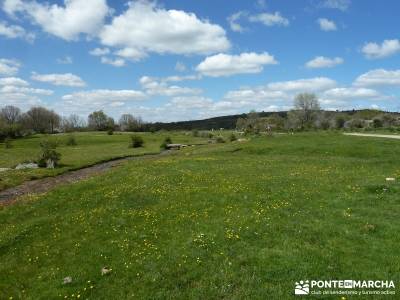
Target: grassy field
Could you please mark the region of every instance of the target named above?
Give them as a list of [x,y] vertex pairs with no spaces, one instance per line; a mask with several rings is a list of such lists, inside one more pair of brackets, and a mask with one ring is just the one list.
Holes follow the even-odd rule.
[[[311,133],[257,138],[248,142],[192,147],[163,158],[131,161],[104,174],[76,184],[59,188],[45,195],[30,197],[17,204],[0,209],[0,299],[144,299],[293,299],[295,281],[306,279],[327,279],[394,280],[397,284],[400,279],[399,234],[400,192],[400,141],[392,140]],[[119,155],[132,151],[123,146],[114,150]],[[102,277],[101,269],[106,266],[113,270]],[[73,283],[63,285],[62,280],[69,275]],[[394,177],[398,180],[392,183],[384,181],[386,177]],[[326,296],[322,299],[342,299],[338,296]]]
[[200,138],[194,138],[190,134],[178,133],[161,133],[149,134],[137,133],[143,137],[145,142],[143,148],[129,148],[130,134],[115,133],[114,135],[108,135],[104,132],[90,133],[74,133],[73,135],[77,142],[77,146],[67,146],[66,141],[70,135],[68,134],[46,136],[42,135],[36,135],[29,137],[12,141],[12,148],[6,149],[0,142],[0,167],[14,167],[20,163],[36,160],[39,156],[40,150],[39,142],[46,139],[56,141],[60,144],[56,150],[62,154],[61,161],[61,167],[56,169],[15,170],[6,172],[0,172],[0,190],[16,185],[28,180],[49,176],[53,176],[69,170],[79,168],[115,158],[133,155],[138,155],[146,153],[158,153],[160,150],[160,145],[166,136],[170,136],[173,142],[182,143],[202,143],[207,141]]

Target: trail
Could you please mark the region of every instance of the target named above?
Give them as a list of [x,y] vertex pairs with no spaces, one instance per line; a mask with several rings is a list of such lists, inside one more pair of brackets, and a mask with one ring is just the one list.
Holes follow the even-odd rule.
[[150,159],[155,159],[170,154],[172,150],[168,150],[155,154],[146,154],[138,156],[131,156],[112,160],[96,164],[73,171],[68,171],[65,173],[51,177],[47,177],[35,180],[25,182],[20,185],[0,191],[0,205],[8,205],[16,202],[19,197],[30,194],[38,194],[47,192],[59,186],[76,182],[100,174],[129,160]]
[[344,133],[344,135],[351,136],[369,137],[385,138],[396,139],[400,139],[400,135],[389,135],[377,134],[373,134],[355,133]]

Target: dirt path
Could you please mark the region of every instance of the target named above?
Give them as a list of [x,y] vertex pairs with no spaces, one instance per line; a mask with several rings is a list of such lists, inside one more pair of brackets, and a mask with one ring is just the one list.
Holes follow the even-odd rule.
[[152,159],[162,157],[172,152],[168,150],[157,154],[150,154],[138,156],[134,156],[117,159],[97,164],[77,170],[68,172],[52,177],[47,177],[40,179],[28,181],[18,186],[7,189],[0,192],[0,206],[14,203],[18,197],[29,194],[33,194],[44,193],[53,189],[58,186],[76,182],[104,172],[109,169],[117,166],[126,161],[142,159]]
[[386,138],[395,139],[400,139],[400,135],[391,135],[373,134],[355,133],[344,133],[344,135],[353,136],[370,137]]

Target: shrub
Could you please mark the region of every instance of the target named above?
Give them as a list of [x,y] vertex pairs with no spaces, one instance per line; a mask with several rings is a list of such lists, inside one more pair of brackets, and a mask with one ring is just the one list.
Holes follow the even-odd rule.
[[72,135],[71,135],[67,137],[66,144],[68,146],[76,146],[77,144],[75,137]]
[[216,139],[216,142],[219,143],[225,143],[225,141],[223,137],[222,136],[218,136]]
[[233,133],[232,133],[229,138],[230,141],[232,142],[237,140],[237,138],[235,134]]
[[109,129],[107,132],[108,135],[113,135],[114,133],[113,129]]
[[193,137],[198,137],[199,135],[199,131],[197,130],[193,130],[192,133]]
[[138,135],[132,135],[131,138],[131,142],[130,147],[135,148],[143,147],[144,141],[142,137]]
[[4,143],[4,147],[7,149],[13,148],[12,147],[11,139],[7,137],[6,139],[5,137]]
[[56,151],[57,143],[50,141],[47,140],[40,142],[41,152],[39,157],[38,164],[41,167],[53,168],[57,166],[59,161],[61,158],[61,154]]
[[167,149],[167,145],[170,144],[172,144],[172,141],[170,137],[166,137],[163,142],[160,146],[161,149]]

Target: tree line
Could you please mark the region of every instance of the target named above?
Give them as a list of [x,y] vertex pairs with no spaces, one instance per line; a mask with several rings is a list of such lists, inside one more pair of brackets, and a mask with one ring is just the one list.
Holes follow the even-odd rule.
[[140,117],[135,117],[130,114],[123,114],[116,123],[112,117],[107,115],[101,110],[92,112],[86,120],[78,115],[72,114],[67,117],[62,117],[54,111],[39,106],[30,108],[27,112],[23,112],[17,107],[9,105],[0,109],[0,140],[7,138],[15,138],[37,133],[41,133],[50,134],[64,132],[86,131],[90,130],[97,131],[112,131],[116,130],[127,131],[145,131],[144,123]]
[[247,114],[217,117],[203,120],[163,123],[159,122],[153,123],[143,122],[141,118],[128,114],[123,114],[117,122],[101,110],[93,112],[85,119],[78,115],[72,114],[67,117],[62,117],[54,111],[39,106],[30,108],[26,113],[14,106],[6,106],[0,109],[0,140],[7,138],[15,138],[36,133],[51,133],[82,131],[107,131],[111,132],[115,130],[124,131],[142,131],[175,130],[207,130],[224,128],[225,129],[236,129],[246,132],[256,132],[274,130],[346,129],[377,128],[385,128],[394,129],[400,127],[399,114],[380,111],[379,110],[328,111],[321,110],[319,101],[315,94],[303,93],[296,96],[293,109],[287,112],[251,112]]

